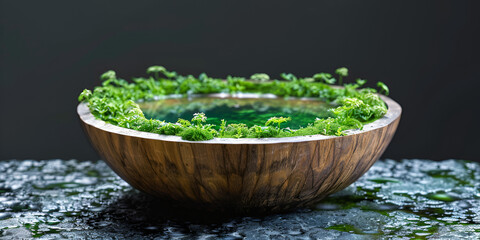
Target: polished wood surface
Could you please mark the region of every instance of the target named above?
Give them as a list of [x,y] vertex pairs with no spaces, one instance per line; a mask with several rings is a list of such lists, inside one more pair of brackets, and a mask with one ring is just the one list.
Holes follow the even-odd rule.
[[362,176],[383,153],[391,140],[400,121],[401,107],[389,98],[382,96],[390,109],[383,118],[365,126],[363,130],[350,131],[348,135],[339,137],[319,135],[283,138],[251,139],[217,139],[199,142],[186,141],[176,136],[167,136],[121,128],[94,118],[85,104],[79,104],[77,111],[85,130],[93,145],[112,169],[123,179],[135,188],[158,197],[213,211],[244,212],[282,211],[295,207],[312,205],[328,195],[346,187]]

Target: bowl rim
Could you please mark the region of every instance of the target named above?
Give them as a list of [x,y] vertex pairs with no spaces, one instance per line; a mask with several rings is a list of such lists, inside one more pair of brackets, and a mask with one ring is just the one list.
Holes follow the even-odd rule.
[[[380,97],[386,104],[388,108],[387,112],[383,117],[365,125],[362,130],[345,130],[346,136],[309,135],[303,136],[286,137],[278,138],[216,138],[204,141],[193,141],[183,140],[180,136],[168,135],[163,135],[155,133],[146,132],[120,127],[95,118],[95,117],[90,111],[86,103],[83,102],[78,104],[77,108],[77,112],[82,122],[92,127],[108,132],[121,135],[146,139],[173,142],[195,143],[204,144],[265,144],[288,143],[312,141],[322,140],[345,137],[364,133],[388,126],[389,125],[401,116],[402,109],[400,105],[392,99],[384,95],[378,94]],[[254,97],[263,98],[272,98],[272,95],[266,94],[249,94],[238,94],[234,95],[228,94],[207,94],[203,95],[214,97],[231,97],[250,98]],[[191,97],[200,96],[198,95],[192,95]],[[302,98],[307,100],[312,98]]]

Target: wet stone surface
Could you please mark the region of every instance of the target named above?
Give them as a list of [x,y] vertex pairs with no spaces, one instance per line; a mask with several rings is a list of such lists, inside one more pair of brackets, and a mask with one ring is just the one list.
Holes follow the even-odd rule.
[[85,162],[53,160],[41,161],[0,161],[0,239],[21,239],[28,238],[51,239],[65,238],[72,239],[134,239],[138,238],[159,239],[340,239],[480,239],[480,164],[455,160],[436,162],[425,160],[404,160],[399,162],[391,160],[378,161],[367,174],[348,188],[327,198],[312,209],[300,209],[291,213],[249,217],[225,217],[179,210],[133,189],[116,175],[102,162]]

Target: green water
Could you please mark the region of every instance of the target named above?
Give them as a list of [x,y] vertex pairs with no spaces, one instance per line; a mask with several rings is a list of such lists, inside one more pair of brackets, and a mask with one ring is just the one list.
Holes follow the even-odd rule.
[[164,120],[167,122],[175,122],[180,118],[190,120],[194,113],[201,112],[205,113],[207,117],[207,124],[214,124],[218,126],[221,124],[221,119],[225,119],[229,124],[243,123],[250,127],[256,125],[263,126],[268,119],[272,117],[291,117],[291,121],[282,124],[282,127],[288,127],[295,129],[308,126],[309,123],[313,123],[316,118],[326,118],[332,115],[327,111],[331,106],[321,101],[315,100],[286,99],[278,98],[273,99],[265,98],[226,98],[204,97],[198,97],[196,98],[187,98],[165,99],[157,101],[140,103],[140,106],[144,114],[147,119],[153,119]]

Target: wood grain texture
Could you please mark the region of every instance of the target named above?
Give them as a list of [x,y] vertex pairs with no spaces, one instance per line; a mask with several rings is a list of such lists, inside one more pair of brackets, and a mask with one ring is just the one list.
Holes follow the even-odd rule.
[[215,211],[238,212],[249,212],[282,211],[296,207],[312,205],[328,195],[343,189],[361,177],[383,153],[390,142],[400,121],[401,107],[389,98],[382,96],[389,109],[383,118],[366,125],[363,130],[350,131],[348,135],[339,137],[318,135],[297,137],[261,139],[215,139],[208,141],[196,142],[186,141],[176,136],[167,136],[121,128],[94,118],[85,104],[79,104],[77,111],[86,132],[92,144],[108,164],[118,175],[132,186],[142,191],[164,199],[172,200],[191,206]]

